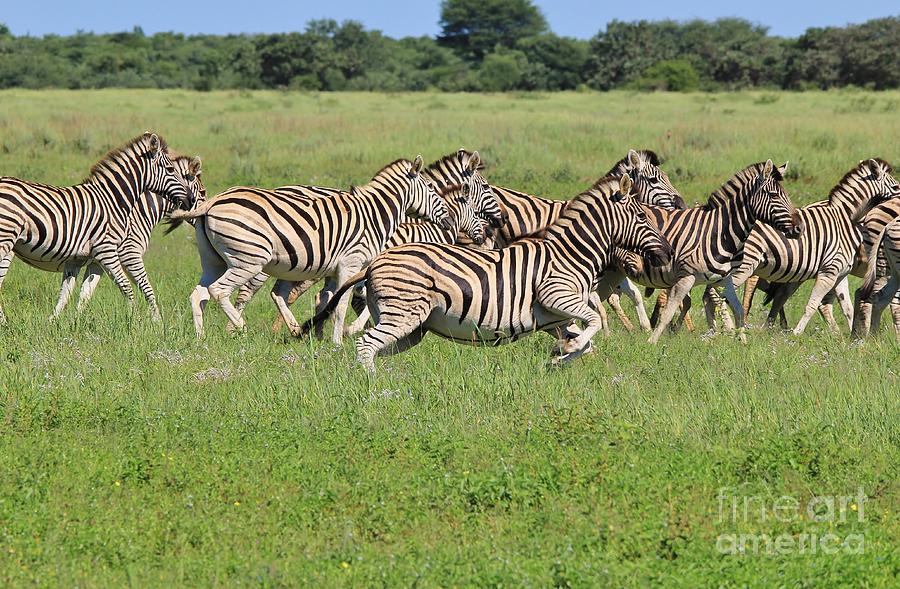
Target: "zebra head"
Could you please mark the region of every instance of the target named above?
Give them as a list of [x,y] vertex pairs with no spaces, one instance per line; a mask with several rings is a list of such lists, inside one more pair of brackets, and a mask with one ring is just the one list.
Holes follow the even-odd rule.
[[857,182],[863,186],[854,190],[855,194],[863,193],[869,195],[868,200],[863,202],[855,212],[854,219],[861,218],[873,208],[889,200],[900,197],[900,184],[892,175],[892,168],[890,164],[881,158],[874,158],[861,161],[855,172],[860,173]]
[[189,208],[193,202],[194,196],[185,179],[179,171],[170,156],[166,145],[157,134],[146,131],[139,142],[140,156],[146,161],[145,172],[145,189],[160,195],[167,199],[179,208]]
[[477,245],[481,246],[485,242],[488,225],[487,221],[483,220],[476,212],[476,203],[472,196],[470,185],[468,183],[457,186],[446,187],[440,195],[448,202],[451,212],[451,216],[455,218],[457,232],[464,233]]
[[[202,163],[199,156],[192,157],[182,156],[178,156],[173,160],[178,171],[186,181],[189,189],[194,197],[189,206],[189,210],[194,210],[199,206],[205,202],[206,195],[206,191],[201,178],[202,171],[201,167]],[[165,232],[167,235],[173,231],[185,221],[181,219],[175,220],[169,218],[168,222],[168,227]],[[170,206],[166,207],[165,212],[166,216],[170,216],[172,212],[176,210],[181,203],[172,203],[168,201]],[[188,224],[194,225],[196,219],[187,219]]]
[[504,226],[508,221],[509,214],[499,202],[489,183],[485,179],[481,173],[484,166],[478,151],[469,152],[460,148],[457,152],[457,158],[461,166],[462,182],[468,184],[474,208],[478,215],[487,220],[493,227],[498,228]]
[[[796,209],[781,184],[788,165],[788,161],[782,166],[776,168],[770,158],[762,166],[748,198],[748,202],[751,210],[757,219],[772,226],[789,237],[797,237],[804,231],[804,225]],[[760,164],[755,165],[758,169]]]
[[625,174],[629,175],[633,182],[632,190],[642,204],[652,205],[667,209],[685,209],[685,203],[679,192],[672,184],[666,172],[660,168],[660,160],[655,152],[648,150],[638,150],[630,149],[627,154],[609,173],[613,175]]
[[651,264],[656,267],[664,265],[670,261],[672,253],[672,247],[647,216],[641,204],[633,193],[633,182],[630,176],[626,174],[621,177],[618,183],[618,190],[610,197],[614,204],[613,209],[615,216],[611,224],[614,245],[629,250],[634,250],[647,257]]
[[424,166],[423,157],[419,154],[406,170],[406,176],[409,182],[406,195],[407,207],[407,213],[430,220],[444,229],[449,229],[453,226],[447,205],[443,198],[438,194],[433,183],[421,173]]

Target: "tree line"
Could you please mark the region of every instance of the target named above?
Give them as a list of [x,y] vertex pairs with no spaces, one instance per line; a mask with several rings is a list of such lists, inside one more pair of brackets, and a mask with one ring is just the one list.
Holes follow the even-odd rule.
[[443,0],[441,8],[441,35],[393,39],[354,21],[315,20],[308,23],[303,32],[239,35],[186,35],[174,33],[147,35],[137,26],[133,31],[109,34],[78,33],[71,36],[15,36],[0,23],[0,88],[186,88],[199,90],[279,88],[320,91],[362,90],[381,91],[508,91],[594,89],[689,90],[726,90],[747,88],[824,89],[851,85],[880,90],[900,87],[900,17],[886,17],[843,27],[811,28],[797,38],[770,37],[766,28],[737,18],[715,20],[610,22],[589,41],[555,35],[532,0]]

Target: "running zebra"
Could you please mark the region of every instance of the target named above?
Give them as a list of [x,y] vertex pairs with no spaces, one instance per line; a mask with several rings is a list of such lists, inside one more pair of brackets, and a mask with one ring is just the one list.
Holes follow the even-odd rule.
[[[160,321],[161,317],[153,288],[146,273],[143,257],[149,245],[151,234],[156,225],[171,215],[178,208],[169,199],[156,193],[147,191],[139,199],[129,215],[127,234],[119,249],[120,260],[125,271],[130,279],[137,284],[148,303],[153,321]],[[205,200],[206,192],[201,180],[201,162],[199,157],[178,156],[172,159],[178,171],[184,178],[194,198],[194,207]],[[84,276],[77,306],[77,311],[81,312],[91,298],[102,275],[104,269],[94,260],[88,265]],[[176,229],[180,222],[173,222],[166,231],[167,234]]]
[[[490,186],[480,172],[485,168],[478,151],[470,152],[461,148],[457,152],[443,156],[422,170],[422,175],[436,186],[438,191],[465,186],[475,211],[495,228],[505,224],[507,215],[498,202]],[[269,278],[267,274],[262,272],[239,289],[235,304],[236,310],[240,313]],[[287,304],[291,305],[319,280],[298,281],[292,288]],[[315,196],[327,196],[339,193],[340,189],[316,187],[302,187],[303,193]],[[275,192],[294,194],[296,187],[288,186],[275,189]],[[279,313],[273,326],[273,331],[278,332],[283,324],[283,318]],[[430,223],[426,220],[406,218],[405,214],[401,219],[403,223]],[[400,235],[395,240],[407,234],[407,230],[402,230]],[[331,284],[327,286],[332,289],[338,285]],[[234,329],[233,325],[229,322],[229,329]],[[434,230],[441,231],[436,225]]]
[[[670,263],[660,267],[646,267],[637,281],[647,287],[671,290],[660,318],[649,339],[649,343],[656,343],[664,330],[672,320],[683,300],[695,284],[717,284],[725,281],[732,268],[732,261],[740,251],[755,222],[759,220],[773,225],[780,231],[795,236],[802,232],[802,222],[780,183],[787,165],[777,168],[770,160],[746,167],[711,194],[706,205],[680,210],[667,210],[656,207],[645,207],[673,248],[673,257]],[[737,324],[743,340],[743,314],[733,288],[726,284],[726,296],[734,311]],[[599,286],[601,300],[621,281],[622,273],[609,272]]]
[[[148,132],[109,153],[91,168],[89,176],[80,184],[70,187],[56,187],[8,177],[0,179],[0,285],[6,275],[13,255],[32,266],[46,271],[63,273],[62,289],[53,317],[58,316],[72,292],[76,276],[83,265],[92,259],[110,274],[129,304],[133,302],[134,294],[120,259],[121,247],[127,235],[129,215],[146,191],[159,194],[177,207],[189,207],[194,197],[169,154],[166,142],[157,135]],[[0,321],[5,317],[0,309]]]
[[[493,185],[493,190],[501,206],[509,215],[508,221],[494,236],[494,247],[503,247],[521,238],[537,234],[556,221],[570,201],[548,199]],[[685,207],[684,200],[672,184],[666,172],[660,167],[661,161],[658,155],[650,150],[631,150],[612,167],[606,175],[628,174],[634,183],[634,191],[642,204],[653,205],[666,209],[680,209]],[[630,323],[619,303],[618,293],[624,293],[633,301],[641,327],[649,332],[650,321],[646,313],[640,290],[631,283],[626,273],[616,290],[609,294],[610,304],[627,329]],[[615,259],[624,259],[624,252],[619,252]]]
[[[852,326],[852,310],[846,278],[854,268],[858,250],[862,244],[861,220],[875,206],[886,200],[900,195],[900,186],[891,174],[891,165],[879,158],[864,160],[845,174],[831,190],[828,199],[796,209],[805,228],[803,234],[794,239],[789,239],[770,226],[763,223],[757,223],[746,240],[742,255],[737,259],[732,281],[736,288],[755,275],[772,284],[784,284],[777,294],[772,290],[773,299],[769,322],[781,311],[786,300],[805,280],[816,279],[804,312],[794,330],[794,334],[801,334],[827,294],[837,287],[837,295],[850,311],[848,321]],[[832,315],[825,312],[831,331],[838,331]]]
[[[199,283],[190,298],[197,336],[203,333],[202,313],[209,298],[215,298],[236,328],[243,329],[244,321],[229,299],[233,291],[263,272],[278,279],[271,293],[274,302],[293,331],[299,326],[284,301],[295,281],[332,277],[339,284],[364,267],[383,249],[406,213],[421,216],[448,227],[451,223],[447,206],[428,179],[422,175],[423,162],[420,155],[412,162],[400,159],[382,168],[369,183],[346,192],[322,194],[320,188],[299,186],[277,191],[243,187],[228,189],[192,212],[175,212],[172,219],[196,219],[195,228],[203,272]],[[334,344],[341,344],[347,296],[336,302],[339,321],[333,335]]]
[[[466,236],[477,246],[484,244],[490,227],[476,210],[477,203],[471,197],[469,184],[447,186],[439,192],[447,203],[450,213],[452,224],[446,229],[427,221],[410,221],[400,224],[386,244],[386,249],[412,243],[430,243],[455,244],[461,236]],[[355,289],[351,303],[359,318],[344,330],[346,335],[354,335],[364,328],[369,317],[364,300]],[[307,280],[295,284],[287,299],[288,306],[292,305],[310,288],[315,284],[316,280]],[[278,314],[272,328],[275,333],[281,330],[284,323],[282,316]]]
[[[600,179],[593,187],[573,199],[556,222],[546,229],[545,237],[519,240],[502,250],[479,250],[452,245],[416,244],[394,247],[376,258],[366,272],[354,276],[339,289],[338,296],[365,280],[368,305],[376,324],[357,340],[357,360],[373,373],[375,355],[396,353],[416,345],[428,331],[459,343],[496,345],[511,342],[539,330],[553,334],[577,318],[587,323],[583,333],[563,343],[561,353],[553,363],[570,361],[589,350],[592,336],[602,327],[600,317],[590,302],[597,278],[617,246],[642,251],[655,263],[667,263],[671,250],[631,194],[632,180],[628,175]],[[327,318],[333,303],[304,325],[304,332]]]
[[[864,283],[859,292],[859,299],[871,304],[871,317],[865,316],[863,320],[867,328],[870,322],[873,330],[878,330],[881,314],[890,301],[899,293],[900,283],[900,217],[897,217],[885,226],[874,242],[868,256],[867,270],[865,276]],[[888,281],[875,293],[876,282],[878,278],[879,254],[876,252],[882,252],[884,257]],[[896,306],[893,310],[896,339],[900,340],[900,324]],[[864,314],[869,311],[864,309]]]

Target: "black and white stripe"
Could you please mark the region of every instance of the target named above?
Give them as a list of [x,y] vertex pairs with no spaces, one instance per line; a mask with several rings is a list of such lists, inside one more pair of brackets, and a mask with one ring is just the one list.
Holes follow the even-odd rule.
[[[460,343],[495,345],[510,342],[536,331],[555,332],[577,318],[587,326],[580,335],[562,344],[562,352],[555,361],[569,361],[588,350],[591,338],[602,326],[600,317],[590,303],[597,279],[617,246],[640,250],[662,263],[668,260],[670,249],[631,194],[632,180],[627,176],[602,178],[594,186],[571,201],[557,221],[546,229],[544,237],[519,240],[500,250],[477,250],[453,245],[415,244],[392,248],[376,258],[365,273],[361,273],[341,287],[339,294],[353,287],[356,282],[366,281],[368,307],[376,324],[357,340],[357,359],[372,372],[376,354],[400,352],[418,343],[427,331]],[[304,326],[305,330],[328,317],[329,306]]]
[[62,289],[53,316],[57,317],[66,304],[73,290],[77,273],[84,264],[92,260],[109,273],[129,302],[133,301],[134,295],[120,258],[121,246],[127,235],[129,215],[144,193],[150,191],[161,195],[176,206],[186,207],[191,205],[193,195],[169,155],[166,143],[158,135],[148,132],[110,153],[93,166],[87,179],[80,184],[70,187],[56,187],[8,177],[0,178],[0,282],[4,279],[13,255],[31,266],[47,271],[63,273]]
[[[339,284],[364,267],[384,248],[405,214],[421,216],[446,226],[451,225],[446,202],[435,191],[433,184],[421,173],[423,166],[421,156],[414,161],[398,160],[381,169],[369,183],[346,192],[324,194],[318,188],[299,186],[274,190],[240,187],[221,193],[193,212],[173,214],[172,219],[197,218],[195,226],[203,273],[191,299],[196,331],[201,336],[203,308],[210,297],[215,298],[237,328],[243,328],[244,321],[229,299],[232,292],[263,272],[278,279],[272,292],[273,300],[292,331],[298,323],[284,301],[296,281],[331,277]],[[337,313],[342,323],[334,330],[333,341],[339,344],[342,338],[342,324],[348,300],[344,296],[338,303]]]

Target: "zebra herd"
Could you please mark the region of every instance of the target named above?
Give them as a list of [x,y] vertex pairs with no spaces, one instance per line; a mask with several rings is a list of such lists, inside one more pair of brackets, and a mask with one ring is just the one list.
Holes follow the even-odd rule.
[[[426,166],[421,156],[387,163],[368,183],[345,190],[299,185],[268,189],[236,186],[208,200],[201,178],[201,159],[174,155],[160,136],[147,132],[101,159],[81,184],[60,188],[9,177],[0,178],[0,286],[15,256],[36,268],[64,274],[54,318],[66,307],[81,268],[87,266],[77,308],[81,311],[105,271],[131,303],[134,298],[131,281],[139,285],[155,320],[161,316],[142,260],[153,228],[166,218],[174,228],[184,221],[193,224],[203,273],[190,299],[196,333],[203,335],[203,313],[208,301],[215,298],[236,330],[244,328],[243,307],[271,276],[276,280],[270,294],[280,319],[296,337],[315,329],[320,337],[325,321],[334,318],[333,343],[372,324],[356,342],[358,361],[373,372],[375,357],[409,349],[430,332],[460,343],[498,345],[541,330],[557,338],[552,363],[567,362],[591,350],[592,337],[609,326],[603,302],[607,301],[629,330],[633,328],[618,302],[622,293],[634,299],[640,325],[656,344],[666,327],[689,322],[690,290],[702,284],[707,322],[714,330],[718,313],[727,329],[744,338],[744,323],[756,289],[764,290],[772,305],[769,320],[784,319],[783,304],[805,280],[816,281],[795,333],[800,334],[817,311],[836,332],[831,306],[837,298],[854,334],[864,337],[890,302],[896,331],[900,333],[900,188],[883,158],[865,159],[844,175],[823,201],[795,209],[783,186],[787,165],[776,166],[769,160],[744,167],[710,195],[705,205],[687,207],[652,151],[631,151],[590,187],[570,200],[552,200],[487,183],[480,154],[461,149]],[[304,292],[324,279],[313,318],[300,325],[289,306]],[[661,290],[652,319],[645,312],[640,287]],[[847,280],[850,273],[865,279],[852,301]],[[347,308],[351,303],[359,318],[345,328]],[[735,289],[746,283],[743,302]]]

